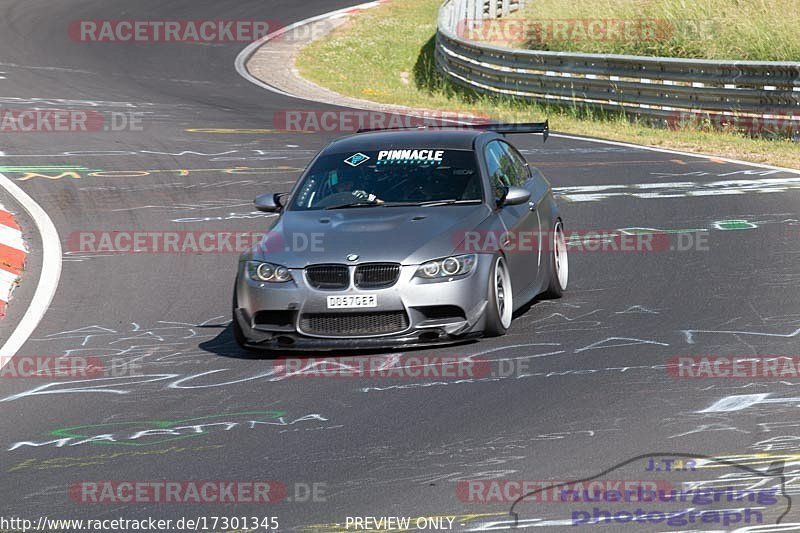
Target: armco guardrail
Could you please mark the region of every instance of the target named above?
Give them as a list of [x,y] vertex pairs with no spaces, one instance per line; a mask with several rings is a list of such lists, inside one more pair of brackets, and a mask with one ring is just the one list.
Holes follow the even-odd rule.
[[667,122],[710,118],[715,121],[749,125],[758,130],[780,130],[797,136],[800,132],[800,62],[715,61],[692,59],[556,52],[515,49],[467,40],[464,36],[468,24],[480,24],[482,20],[493,19],[511,12],[520,3],[506,0],[446,0],[440,10],[436,43],[436,59],[438,67],[455,82],[481,92],[500,94],[548,103],[574,104],[626,112]]

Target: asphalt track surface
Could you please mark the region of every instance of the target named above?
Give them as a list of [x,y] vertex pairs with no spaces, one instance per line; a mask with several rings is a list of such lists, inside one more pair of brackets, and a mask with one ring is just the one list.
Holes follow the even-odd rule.
[[[510,503],[466,503],[457,496],[458,479],[574,480],[596,476],[611,480],[669,479],[677,485],[694,480],[709,488],[736,478],[775,486],[782,471],[791,495],[800,445],[800,399],[795,382],[772,379],[676,379],[661,365],[678,355],[797,355],[800,329],[798,192],[789,173],[579,140],[528,136],[516,139],[530,161],[542,169],[556,188],[619,184],[615,195],[560,200],[569,230],[644,228],[700,230],[708,249],[646,253],[571,253],[570,289],[562,300],[536,302],[516,319],[507,337],[412,353],[416,355],[480,355],[489,361],[514,361],[519,369],[508,379],[274,379],[271,361],[248,357],[233,344],[228,316],[237,255],[69,254],[68,237],[74,231],[139,230],[265,230],[270,218],[213,219],[233,213],[251,214],[251,199],[264,191],[287,190],[314,153],[333,137],[325,134],[229,134],[189,132],[197,128],[269,128],[274,111],[326,107],[266,92],[237,76],[233,60],[244,44],[77,44],[68,39],[65,25],[73,19],[277,19],[288,23],[349,5],[344,1],[79,1],[7,0],[2,3],[0,97],[7,108],[77,108],[145,112],[144,131],[86,134],[9,134],[2,137],[0,165],[10,167],[80,166],[77,177],[23,179],[25,170],[3,170],[47,211],[58,229],[65,249],[61,283],[47,314],[19,355],[92,355],[140,364],[141,376],[80,381],[0,380],[0,515],[33,518],[179,518],[183,516],[278,516],[282,530],[325,530],[349,516],[456,516],[454,530],[510,528]],[[90,505],[70,499],[68,487],[83,480],[256,480],[325,484],[325,497],[313,502],[281,502],[269,506],[123,503]],[[755,470],[773,469],[773,477],[731,466],[658,474],[646,471],[646,458],[615,468],[637,456],[672,454],[735,456]],[[573,504],[524,503],[517,507],[520,528],[538,525],[567,530]],[[129,438],[140,431],[197,423],[226,423],[187,433]],[[717,524],[687,526],[604,524],[599,530],[729,529]],[[711,406],[727,396],[755,394],[771,403],[734,403],[728,412]],[[785,499],[763,508],[765,524],[774,521],[788,506]],[[751,222],[725,231],[714,223],[733,218]],[[62,445],[17,445],[71,438]],[[783,522],[800,522],[796,505]],[[105,434],[114,438],[86,442],[87,437]],[[90,170],[119,173],[89,176]],[[644,504],[617,504],[619,510]],[[283,411],[281,416],[253,412]]]

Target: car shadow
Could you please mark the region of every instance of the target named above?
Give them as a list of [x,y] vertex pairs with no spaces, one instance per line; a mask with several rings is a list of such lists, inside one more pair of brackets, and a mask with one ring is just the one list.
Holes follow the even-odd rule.
[[541,295],[538,295],[531,300],[527,302],[521,307],[514,312],[512,316],[512,320],[515,320],[520,317],[524,315],[529,311],[535,306],[549,300]]
[[[246,350],[238,346],[234,338],[232,324],[229,323],[217,336],[212,339],[199,344],[199,348],[207,352],[223,357],[238,359],[269,360],[279,360],[288,358],[297,359],[313,359],[341,357],[350,357],[395,354],[418,353],[422,351],[468,345],[478,343],[478,339],[466,339],[451,343],[443,344],[434,344],[416,347],[383,349],[373,348],[322,351],[268,350]],[[202,327],[214,327],[218,328],[223,326],[199,326]]]

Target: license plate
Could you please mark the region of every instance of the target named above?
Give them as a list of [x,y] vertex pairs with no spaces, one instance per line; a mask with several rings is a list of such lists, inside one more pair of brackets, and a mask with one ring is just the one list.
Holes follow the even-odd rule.
[[328,309],[368,308],[372,308],[377,307],[377,295],[347,295],[343,296],[327,296],[327,305]]

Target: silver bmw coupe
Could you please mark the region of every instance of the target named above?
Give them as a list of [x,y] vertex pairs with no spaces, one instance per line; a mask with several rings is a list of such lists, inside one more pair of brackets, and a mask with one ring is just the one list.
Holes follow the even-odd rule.
[[279,215],[261,243],[240,257],[233,298],[233,333],[238,344],[248,349],[283,350],[319,350],[413,346],[453,342],[472,337],[505,335],[515,311],[541,294],[549,298],[560,297],[568,284],[568,262],[563,223],[549,182],[506,138],[513,133],[548,133],[547,122],[498,126],[385,130],[358,133],[332,142],[313,159],[290,193],[265,193],[256,199],[257,209]]

